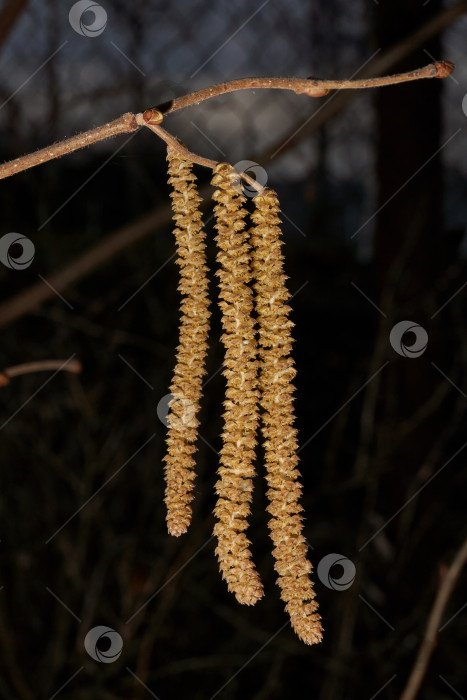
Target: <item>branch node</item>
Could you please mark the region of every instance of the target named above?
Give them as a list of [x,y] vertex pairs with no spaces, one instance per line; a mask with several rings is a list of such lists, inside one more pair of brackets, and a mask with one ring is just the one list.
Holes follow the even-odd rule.
[[331,91],[331,88],[317,87],[312,85],[302,88],[297,88],[295,91],[296,94],[304,94],[310,97],[320,97],[328,95]]
[[140,125],[139,125],[135,114],[131,112],[128,112],[121,115],[121,119],[122,123],[128,128],[128,132],[132,131],[136,131]]
[[305,79],[310,83],[304,87],[297,87],[295,91],[296,94],[305,94],[311,97],[318,97],[325,96],[331,92],[331,88],[326,88],[321,85],[321,80],[313,76],[309,76]]

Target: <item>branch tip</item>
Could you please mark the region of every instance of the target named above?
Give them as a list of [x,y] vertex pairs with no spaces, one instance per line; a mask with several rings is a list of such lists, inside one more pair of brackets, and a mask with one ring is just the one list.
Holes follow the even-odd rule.
[[443,79],[447,77],[452,73],[455,68],[454,62],[446,61],[438,61],[433,64],[435,70],[434,77]]

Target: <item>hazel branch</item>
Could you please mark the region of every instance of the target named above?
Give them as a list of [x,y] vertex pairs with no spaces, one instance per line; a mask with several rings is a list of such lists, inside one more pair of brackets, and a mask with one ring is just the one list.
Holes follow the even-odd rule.
[[239,90],[264,88],[269,89],[281,89],[293,91],[297,94],[303,94],[313,97],[319,97],[327,95],[331,90],[356,89],[362,89],[378,87],[427,78],[444,78],[450,75],[454,68],[454,64],[448,61],[437,61],[422,68],[407,72],[393,75],[372,78],[348,80],[325,80],[314,78],[245,78],[226,82],[200,90],[164,103],[150,110],[146,110],[145,115],[152,111],[158,111],[161,117],[219,95]]
[[[220,95],[240,90],[261,88],[290,90],[296,93],[316,97],[327,95],[332,90],[362,89],[378,87],[427,78],[446,78],[454,69],[454,64],[448,61],[438,61],[413,71],[383,77],[349,80],[324,80],[313,78],[246,78],[226,82],[191,93],[147,110],[143,113],[134,114],[129,112],[108,123],[81,133],[52,145],[0,165],[0,180],[30,168],[123,133],[130,133],[138,130],[141,125],[147,126],[167,142],[170,135],[155,129],[166,115]],[[218,164],[191,153],[190,158],[192,162],[212,168]],[[172,147],[182,155],[179,149],[179,143],[176,139],[171,142]],[[184,150],[183,155],[188,155],[190,151]]]
[[81,133],[52,145],[0,165],[0,180],[35,166],[73,152],[90,145],[107,139],[122,133],[129,133],[137,130],[139,127],[136,117],[133,113],[125,113],[118,118],[105,124]]

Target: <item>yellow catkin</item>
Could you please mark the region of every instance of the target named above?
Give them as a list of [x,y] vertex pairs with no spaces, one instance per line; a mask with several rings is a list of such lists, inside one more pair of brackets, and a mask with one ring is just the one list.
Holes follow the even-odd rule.
[[253,317],[253,295],[251,287],[250,250],[245,223],[246,210],[242,206],[246,199],[233,187],[239,176],[230,164],[222,163],[215,168],[212,183],[217,188],[214,193],[218,251],[220,300],[223,331],[222,340],[225,350],[223,374],[226,380],[226,394],[224,418],[223,441],[220,458],[219,478],[216,485],[217,501],[215,509],[217,520],[214,531],[218,541],[216,552],[223,577],[239,603],[251,605],[264,595],[262,585],[252,560],[249,541],[245,534],[252,496],[256,437],[258,423],[257,348]]
[[252,218],[254,225],[251,235],[253,273],[255,277],[256,305],[259,326],[261,406],[264,412],[262,419],[267,477],[270,520],[269,524],[279,588],[294,629],[300,639],[307,644],[319,643],[322,638],[322,630],[313,584],[310,578],[312,567],[307,558],[307,544],[302,531],[302,507],[299,503],[302,488],[298,480],[297,432],[294,427],[293,386],[292,381],[296,373],[291,355],[292,344],[291,329],[293,324],[289,318],[290,307],[286,303],[289,298],[283,266],[279,212],[280,208],[276,193],[267,189],[254,198],[255,208]]
[[177,263],[180,268],[180,280],[178,288],[182,295],[181,316],[176,362],[171,390],[172,397],[168,416],[167,453],[165,460],[167,523],[169,533],[178,536],[186,531],[191,520],[191,506],[195,466],[194,454],[196,450],[199,404],[202,393],[202,380],[205,373],[205,361],[209,328],[209,309],[207,269],[205,251],[205,234],[203,230],[199,206],[201,199],[198,194],[192,169],[192,164],[169,150],[168,155],[170,183],[173,189],[171,194],[177,252]]

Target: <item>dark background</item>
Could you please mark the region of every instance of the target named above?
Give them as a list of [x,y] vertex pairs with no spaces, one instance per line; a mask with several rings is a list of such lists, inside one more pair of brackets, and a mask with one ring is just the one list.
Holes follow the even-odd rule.
[[[17,377],[1,389],[0,552],[0,698],[61,698],[111,700],[122,698],[314,698],[321,700],[399,698],[412,668],[442,574],[467,536],[465,446],[467,341],[465,315],[467,183],[465,157],[466,30],[467,3],[443,3],[439,0],[264,2],[101,2],[108,16],[105,30],[95,38],[78,35],[67,21],[72,2],[4,1],[1,12],[0,157],[6,161],[130,111],[138,112],[173,97],[221,81],[252,75],[347,78],[373,68],[377,74],[409,70],[443,57],[457,64],[452,77],[354,93],[346,106],[340,93],[316,100],[286,92],[259,90],[223,96],[168,117],[163,125],[199,154],[218,160],[259,162],[279,194],[283,211],[286,264],[295,322],[296,400],[307,536],[313,565],[334,551],[356,564],[356,581],[345,592],[328,589],[313,573],[326,636],[320,646],[305,647],[288,627],[276,585],[268,537],[263,469],[259,463],[250,535],[267,594],[254,608],[242,608],[228,592],[218,572],[211,535],[224,384],[215,280],[211,273],[213,325],[200,433],[194,517],[189,533],[177,540],[166,533],[163,500],[164,423],[160,421],[173,370],[179,312],[164,146],[150,131],[118,137],[1,181],[1,235],[14,230],[34,240],[36,257],[26,270],[0,269],[1,368],[42,359],[80,358],[83,373],[33,374]],[[462,574],[447,606],[442,629],[421,692],[427,700],[461,697],[467,693],[466,573]],[[114,664],[97,663],[84,651],[83,637],[95,625],[109,625],[123,637],[123,654]],[[391,327],[408,318],[428,331],[428,350],[415,360],[398,355],[388,342]],[[216,269],[210,198],[205,207],[212,273]],[[200,184],[208,183],[209,172],[197,167]]]

